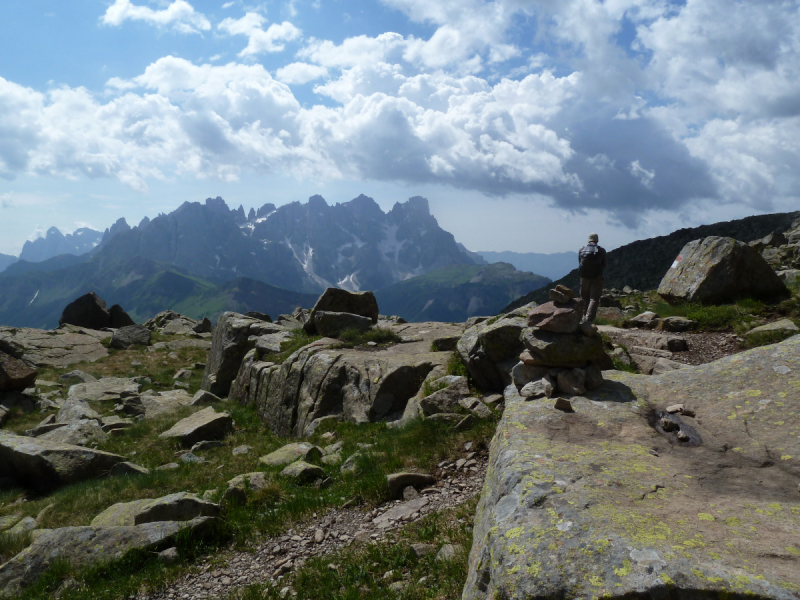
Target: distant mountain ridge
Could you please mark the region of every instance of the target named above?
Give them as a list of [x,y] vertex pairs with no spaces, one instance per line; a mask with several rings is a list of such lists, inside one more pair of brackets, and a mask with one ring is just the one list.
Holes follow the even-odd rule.
[[187,202],[171,213],[142,221],[138,227],[119,233],[107,242],[97,253],[120,258],[138,256],[173,265],[219,284],[241,276],[263,281],[287,289],[305,292],[320,292],[328,287],[339,287],[355,291],[381,288],[401,280],[453,264],[472,264],[476,262],[432,216],[426,199],[417,196],[395,206],[385,214],[372,198],[362,195],[352,201],[329,206],[321,196],[312,196],[306,204],[295,202],[277,207],[269,203],[245,216],[243,208],[230,210],[222,198],[207,199],[204,204]]
[[550,279],[532,273],[518,271],[508,263],[496,263],[488,265],[454,265],[434,271],[379,289],[375,293],[381,312],[388,315],[398,315],[411,322],[435,321],[450,322],[462,322],[473,316],[495,314],[512,299],[550,283]]
[[[731,237],[744,242],[762,238],[775,231],[782,232],[789,229],[794,220],[800,217],[800,212],[793,212],[753,216],[740,219],[678,230],[668,235],[636,241],[609,252],[607,256],[608,265],[605,272],[605,287],[622,289],[625,285],[644,291],[655,289],[685,244],[693,240],[711,236]],[[504,308],[502,312],[507,312],[533,301],[541,303],[548,300],[548,289],[540,289],[519,298]],[[565,285],[577,291],[580,286],[580,279],[577,268],[553,283]]]
[[509,251],[478,251],[477,254],[489,263],[503,262],[511,264],[518,270],[532,272],[554,280],[563,277],[578,265],[577,251],[546,254],[542,253],[521,253]]
[[[0,323],[21,326],[54,327],[63,308],[74,298],[94,290],[109,303],[122,305],[135,319],[143,320],[168,307],[193,316],[210,316],[239,307],[269,313],[268,306],[280,306],[286,313],[296,306],[313,306],[316,296],[329,286],[354,290],[376,290],[448,267],[478,268],[485,260],[469,251],[439,226],[424,198],[414,197],[385,213],[373,199],[362,195],[352,201],[329,206],[321,196],[314,196],[306,203],[295,202],[278,207],[268,202],[257,210],[230,209],[222,198],[208,198],[204,203],[186,202],[173,212],[144,219],[133,228],[122,218],[106,231],[92,250],[81,255],[64,254],[38,262],[19,260],[0,275]],[[514,268],[505,264],[505,283],[497,288],[495,280],[484,285],[494,291],[485,303],[475,281],[470,289],[473,308],[504,302],[532,288],[538,277],[528,273],[513,275]],[[473,314],[465,306],[451,314]]]
[[30,262],[40,262],[57,256],[66,254],[78,256],[87,253],[96,247],[102,241],[103,233],[89,228],[78,228],[74,233],[65,235],[56,227],[51,227],[44,236],[32,241],[26,241],[18,259]]

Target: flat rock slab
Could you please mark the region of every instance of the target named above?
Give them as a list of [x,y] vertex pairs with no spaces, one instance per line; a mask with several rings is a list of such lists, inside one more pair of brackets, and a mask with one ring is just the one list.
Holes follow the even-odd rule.
[[385,529],[391,527],[394,522],[403,520],[409,518],[415,513],[420,511],[421,509],[429,504],[429,500],[425,497],[419,497],[399,504],[377,517],[372,521],[375,526],[381,529]]
[[[641,597],[656,598],[745,597],[796,599],[800,584],[800,439],[800,335],[781,343],[751,350],[715,362],[651,377],[606,371],[607,382],[595,392],[572,398],[572,414],[554,410],[550,400],[524,402],[514,393],[506,393],[506,409],[490,448],[490,463],[476,519],[464,599],[582,598]],[[680,402],[697,417],[666,414],[666,407]],[[669,432],[661,425],[670,420]]]
[[46,330],[0,326],[0,349],[15,357],[38,367],[46,366],[60,368],[82,362],[94,362],[109,355],[108,350],[100,341],[111,337],[112,333],[84,329],[67,325],[55,330]]
[[144,395],[140,396],[141,403],[144,410],[144,418],[150,419],[174,413],[184,407],[192,404],[192,397],[184,390],[178,389],[161,392],[155,395]]
[[319,461],[323,454],[322,449],[310,443],[304,442],[288,444],[267,455],[260,457],[259,462],[265,465],[272,466],[281,466],[289,464],[301,459],[305,461]]
[[149,348],[151,351],[168,349],[167,350],[175,351],[187,348],[198,348],[208,350],[211,348],[212,344],[211,340],[201,339],[181,339],[167,342],[158,342],[154,344]]
[[114,465],[126,459],[118,455],[79,446],[26,437],[0,432],[0,477],[11,477],[24,485],[40,491],[47,491],[63,485],[74,483],[106,475]]
[[201,534],[211,523],[212,517],[204,517],[184,522],[158,522],[128,527],[117,527],[101,528],[88,526],[82,527],[71,527],[49,530],[40,535],[30,546],[0,567],[0,596],[14,595],[33,584],[50,566],[52,560],[57,557],[65,559],[76,569],[81,569],[98,562],[121,558],[125,553],[133,549],[152,549],[169,544],[178,532],[187,528]]
[[91,527],[115,527],[139,525],[146,523],[162,521],[187,521],[199,517],[217,517],[220,509],[218,505],[200,498],[193,494],[185,492],[180,492],[154,499],[143,499],[130,502],[114,504],[98,515],[91,522]]
[[91,401],[95,402],[106,401],[119,401],[124,398],[137,395],[141,392],[142,386],[133,379],[125,378],[108,377],[100,379],[94,382],[82,383],[71,386],[67,394],[68,398],[76,398],[85,401]]
[[160,438],[174,438],[179,440],[184,447],[191,447],[195,442],[206,440],[220,440],[233,430],[232,418],[227,412],[217,413],[213,407],[208,407],[181,420],[168,430],[160,434]]
[[321,467],[307,463],[301,459],[290,464],[281,471],[281,475],[287,477],[303,482],[309,482],[326,477],[325,476],[325,472]]

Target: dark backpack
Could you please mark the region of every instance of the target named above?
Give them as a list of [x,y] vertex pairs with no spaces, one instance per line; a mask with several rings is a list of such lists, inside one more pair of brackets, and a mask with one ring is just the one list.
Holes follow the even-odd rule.
[[583,247],[579,252],[579,273],[582,278],[593,279],[602,275],[603,271],[603,264],[601,249],[595,244],[590,244]]

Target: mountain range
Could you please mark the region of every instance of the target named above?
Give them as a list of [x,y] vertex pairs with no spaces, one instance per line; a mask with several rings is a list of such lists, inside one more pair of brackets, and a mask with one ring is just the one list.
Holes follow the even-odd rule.
[[[444,268],[460,267],[472,270],[436,277],[424,286],[425,301],[398,306],[421,316],[445,306],[448,320],[463,320],[477,311],[482,314],[495,310],[515,297],[545,283],[546,279],[529,273],[517,273],[510,264],[489,271],[503,276],[487,276],[485,286],[492,294],[481,293],[479,272],[485,261],[456,242],[452,235],[440,228],[425,199],[416,196],[384,213],[374,200],[362,195],[349,202],[328,205],[322,197],[314,196],[306,203],[293,202],[277,208],[271,203],[246,213],[242,207],[231,210],[222,198],[208,198],[204,203],[187,202],[171,213],[144,219],[134,228],[121,219],[99,237],[88,232],[65,237],[56,229],[29,247],[27,256],[38,259],[50,248],[85,237],[95,246],[85,254],[66,253],[38,262],[21,258],[0,274],[0,324],[52,327],[57,323],[62,308],[75,297],[93,290],[111,304],[120,304],[136,319],[145,319],[168,308],[193,316],[214,316],[225,310],[245,307],[249,310],[290,312],[295,306],[310,306],[326,287],[339,287],[351,290],[380,290]],[[453,288],[479,277],[469,285],[469,301],[445,300],[453,295]]]
[[[604,276],[604,287],[622,289],[625,285],[644,291],[656,289],[685,244],[693,240],[711,236],[731,237],[740,241],[747,242],[762,238],[776,231],[782,232],[790,228],[794,220],[800,217],[800,212],[792,212],[753,216],[740,219],[678,230],[668,235],[635,241],[607,253],[607,266]],[[547,290],[535,290],[504,307],[503,312],[507,312],[532,301],[547,302]],[[580,277],[576,268],[565,276],[554,282],[578,290],[580,286]]]
[[532,272],[554,280],[563,277],[573,269],[578,261],[577,252],[564,252],[547,254],[541,253],[521,253],[509,251],[498,252],[494,251],[480,251],[476,252],[489,264],[503,262],[513,265],[517,270]]

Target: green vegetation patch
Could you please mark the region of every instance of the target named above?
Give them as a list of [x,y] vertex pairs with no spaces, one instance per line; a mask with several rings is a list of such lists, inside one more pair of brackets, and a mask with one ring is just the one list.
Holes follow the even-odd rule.
[[365,346],[370,342],[374,342],[377,345],[384,346],[401,342],[401,337],[393,331],[382,327],[373,327],[366,331],[361,331],[357,329],[348,329],[341,332],[337,338],[340,342],[337,347],[346,348],[353,348]]

